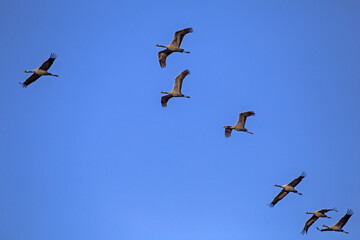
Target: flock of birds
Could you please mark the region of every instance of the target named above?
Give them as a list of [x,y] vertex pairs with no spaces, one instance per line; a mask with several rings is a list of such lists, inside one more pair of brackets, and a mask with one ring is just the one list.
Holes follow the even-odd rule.
[[[270,204],[270,207],[273,207],[281,200],[290,192],[292,192],[298,194],[298,195],[302,195],[302,193],[299,193],[295,188],[302,180],[306,176],[305,172],[301,172],[303,173],[297,178],[293,180],[288,184],[280,186],[280,185],[275,184],[274,186],[282,188],[280,192],[273,200]],[[313,214],[312,217],[307,220],[303,229],[301,233],[303,234],[307,234],[308,230],[313,223],[319,218],[332,218],[324,214],[330,211],[337,211],[336,207],[331,209],[322,209],[317,211],[311,212],[306,212],[306,214]],[[348,233],[342,229],[349,219],[353,214],[353,211],[349,208],[347,212],[336,224],[329,226],[324,225],[322,226],[326,228],[320,229],[317,226],[317,229],[322,232],[325,231],[332,231]]]
[[[165,46],[158,44],[154,46],[166,48],[163,50],[158,52],[158,58],[161,68],[166,68],[166,60],[168,56],[174,52],[187,53],[191,53],[180,48],[183,39],[186,34],[193,32],[193,28],[187,28],[175,32],[173,40],[169,45]],[[25,70],[26,73],[34,73],[21,84],[25,88],[42,76],[52,76],[57,77],[59,76],[48,72],[49,69],[52,65],[57,56],[53,52],[49,58],[38,68],[31,71]],[[162,107],[166,107],[169,100],[174,97],[181,97],[190,98],[190,96],[186,96],[181,93],[182,84],[185,77],[190,74],[190,70],[185,70],[176,77],[173,89],[169,92],[162,91],[161,94],[166,94],[161,97],[161,103]],[[292,192],[302,196],[295,188],[302,180],[306,175],[304,171],[300,176],[289,183],[281,186],[276,184],[274,186],[282,188],[280,192],[273,200],[270,204],[270,207],[273,207],[289,193]],[[247,117],[256,115],[253,111],[247,111],[239,114],[238,122],[232,126],[228,125],[224,126],[225,130],[225,137],[230,137],[233,130],[245,132],[250,134],[254,134],[245,128],[245,124]],[[306,212],[306,214],[312,214],[312,216],[307,220],[301,234],[307,233],[311,225],[320,218],[330,218],[325,214],[330,211],[337,211],[336,207],[331,209],[323,209],[312,212]],[[322,225],[326,228],[321,229],[317,228],[320,232],[327,231],[331,231],[342,232],[347,234],[349,233],[342,229],[349,219],[353,214],[353,210],[348,209],[347,213],[335,224],[330,226]]]

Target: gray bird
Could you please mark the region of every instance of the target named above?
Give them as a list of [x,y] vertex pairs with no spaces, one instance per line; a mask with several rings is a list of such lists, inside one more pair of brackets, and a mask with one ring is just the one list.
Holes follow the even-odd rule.
[[52,53],[49,58],[49,59],[44,62],[40,67],[35,69],[31,71],[25,70],[26,73],[33,73],[31,76],[22,83],[19,84],[23,85],[21,86],[25,88],[32,83],[42,76],[48,75],[51,76],[58,77],[58,75],[55,75],[47,71],[51,66],[56,58],[57,57],[56,54]]
[[167,105],[168,100],[173,97],[180,97],[191,98],[188,96],[186,96],[181,93],[182,83],[185,77],[190,74],[190,72],[189,70],[185,70],[176,77],[173,89],[169,92],[161,91],[161,93],[166,94],[168,94],[161,97],[161,103],[162,107],[166,107]]
[[191,28],[187,28],[175,32],[173,41],[169,45],[165,46],[158,44],[157,44],[154,46],[166,48],[163,50],[158,52],[158,57],[161,68],[167,67],[166,66],[166,59],[171,53],[176,52],[187,53],[191,53],[180,48],[180,46],[184,36],[189,33],[193,32],[193,29]]
[[230,137],[233,129],[237,131],[241,131],[246,132],[250,134],[254,134],[253,133],[248,131],[244,126],[245,126],[245,124],[247,117],[255,115],[256,114],[252,111],[246,111],[248,112],[243,112],[239,114],[239,118],[237,123],[233,126],[227,125],[222,128],[225,128],[225,137]]
[[325,213],[329,212],[330,211],[335,211],[337,212],[336,208],[332,208],[334,209],[322,209],[317,211],[311,212],[306,212],[306,214],[313,214],[306,222],[303,231],[300,233],[305,234],[305,233],[307,234],[309,227],[319,218],[330,218],[332,217],[328,217]]
[[302,195],[302,193],[299,193],[295,188],[302,180],[306,175],[306,173],[304,172],[302,172],[301,176],[300,176],[292,181],[288,184],[282,186],[275,184],[274,186],[283,188],[282,190],[274,199],[270,204],[270,207],[274,207],[276,203],[283,199],[290,191],[299,195]]
[[353,211],[350,209],[348,209],[346,215],[345,215],[335,224],[329,227],[330,226],[323,225],[324,229],[320,229],[317,227],[318,230],[322,232],[325,231],[330,231],[343,232],[347,234],[349,234],[349,232],[347,232],[342,229],[345,224],[346,224],[349,219],[353,214]]

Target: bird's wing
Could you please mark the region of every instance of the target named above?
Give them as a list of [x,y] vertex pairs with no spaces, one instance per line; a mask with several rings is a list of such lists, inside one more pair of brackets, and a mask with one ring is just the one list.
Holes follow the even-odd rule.
[[322,209],[317,212],[320,212],[324,214],[330,211],[337,211],[337,209],[335,208],[331,209]]
[[175,79],[175,81],[173,90],[181,93],[182,84],[183,80],[186,76],[190,74],[190,71],[188,70],[186,70],[184,71],[178,75]]
[[314,215],[306,221],[304,228],[302,232],[302,234],[307,233],[309,228],[309,227],[319,218]]
[[25,88],[32,83],[37,80],[40,76],[40,75],[34,73],[20,85],[23,85],[21,86]]
[[231,128],[225,128],[225,137],[227,138],[231,136],[232,130]]
[[47,71],[51,66],[56,58],[57,57],[56,54],[52,53],[48,60],[43,63],[39,68],[39,69]]
[[279,201],[283,199],[283,198],[289,193],[283,190],[274,198],[275,199],[271,202],[270,206],[273,207],[274,207],[275,204]]
[[252,111],[246,111],[248,112],[243,112],[239,114],[239,117],[238,121],[236,125],[241,125],[239,126],[244,127],[246,120],[247,117],[255,115],[256,114]]
[[325,231],[334,231],[332,229],[328,228],[321,229],[317,227],[316,226],[317,230],[318,230],[322,232]]
[[165,49],[163,50],[158,52],[158,57],[161,68],[167,67],[166,66],[166,60],[167,56],[171,54],[173,52],[167,49]]
[[346,224],[349,219],[353,214],[353,211],[350,209],[349,208],[345,216],[344,216],[334,225],[339,227],[341,228]]
[[161,98],[161,103],[162,107],[166,107],[167,105],[168,100],[173,97],[172,95],[168,94],[167,95],[163,95]]
[[301,176],[300,176],[292,181],[288,184],[287,185],[294,187],[298,185],[298,183],[300,183],[302,179],[306,176],[306,173],[304,172],[302,172]]
[[174,37],[174,38],[171,44],[176,46],[179,47],[180,47],[182,41],[184,36],[189,33],[193,32],[193,29],[191,28],[185,28],[187,29],[183,29],[175,32]]

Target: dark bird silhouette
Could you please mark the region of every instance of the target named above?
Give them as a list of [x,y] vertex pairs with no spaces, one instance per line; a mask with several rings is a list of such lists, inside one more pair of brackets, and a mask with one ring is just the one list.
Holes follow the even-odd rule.
[[233,129],[237,131],[241,131],[246,132],[250,134],[254,134],[253,133],[248,131],[244,126],[245,126],[245,124],[247,117],[255,115],[256,114],[252,111],[246,111],[248,112],[243,112],[239,114],[239,118],[237,123],[233,126],[227,125],[222,128],[225,128],[225,137],[230,137]]
[[185,77],[190,74],[190,72],[189,70],[185,70],[176,77],[175,80],[174,86],[172,91],[168,92],[161,91],[163,92],[160,93],[166,94],[168,94],[161,97],[161,105],[166,108],[168,100],[173,97],[180,97],[191,98],[188,96],[186,96],[181,93],[182,83]]
[[300,176],[292,181],[288,184],[282,186],[275,184],[274,186],[283,188],[282,189],[281,192],[278,194],[270,204],[270,207],[274,207],[276,203],[283,199],[289,192],[298,193],[296,194],[302,195],[302,193],[299,193],[295,188],[302,180],[306,175],[306,173],[304,172],[302,172],[301,176]]
[[346,224],[349,219],[353,214],[353,211],[350,209],[348,209],[346,215],[341,218],[337,223],[329,227],[325,225],[323,225],[324,229],[320,229],[317,227],[318,230],[322,232],[325,231],[330,231],[343,232],[347,234],[349,234],[349,232],[347,232],[342,229],[345,224]]
[[193,29],[191,28],[187,28],[175,32],[173,41],[169,45],[165,46],[158,44],[154,46],[166,48],[163,50],[158,52],[158,57],[161,68],[167,67],[166,66],[166,59],[172,52],[191,53],[187,51],[184,51],[184,49],[181,49],[180,46],[184,36],[189,33],[193,32]]
[[305,234],[305,233],[307,234],[309,227],[319,218],[330,218],[332,217],[328,217],[325,213],[329,212],[330,211],[335,211],[337,212],[336,208],[332,208],[334,209],[322,209],[317,211],[311,212],[306,212],[306,214],[313,214],[306,222],[303,231],[300,233]]
[[44,62],[40,67],[35,69],[31,71],[25,70],[26,73],[33,73],[31,76],[22,83],[19,84],[23,85],[21,86],[25,88],[32,83],[42,76],[47,75],[51,76],[58,77],[58,75],[55,75],[48,72],[46,71],[50,68],[57,56],[53,53],[52,53],[49,58],[49,59]]

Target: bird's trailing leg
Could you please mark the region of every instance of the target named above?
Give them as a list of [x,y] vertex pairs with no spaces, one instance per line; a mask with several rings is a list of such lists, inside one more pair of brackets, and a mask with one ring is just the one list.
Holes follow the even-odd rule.
[[302,193],[296,192],[298,195],[304,195]]
[[190,98],[190,96],[183,96],[186,98]]
[[49,73],[45,75],[55,76],[53,77],[58,77],[60,76],[50,73]]
[[246,133],[253,134],[252,132],[246,131],[245,130]]

